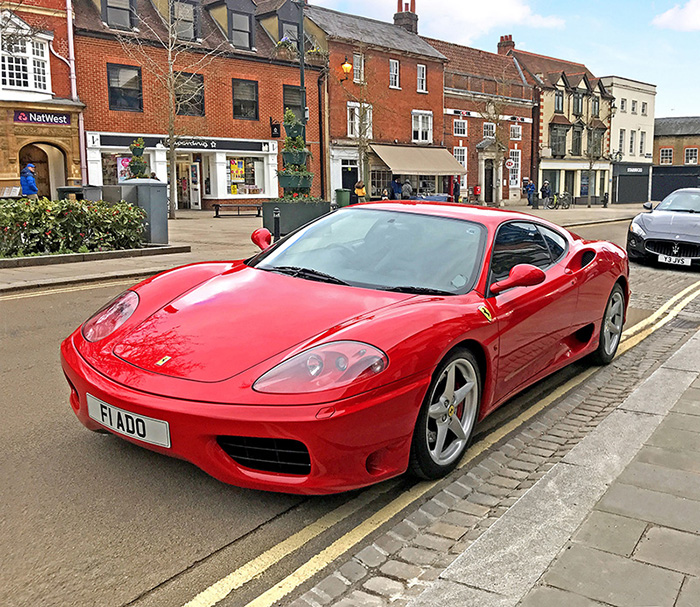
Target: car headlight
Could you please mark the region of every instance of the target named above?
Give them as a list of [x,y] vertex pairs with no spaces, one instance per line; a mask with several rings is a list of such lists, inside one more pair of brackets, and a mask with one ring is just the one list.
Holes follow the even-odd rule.
[[106,337],[115,331],[126,322],[136,309],[139,302],[139,298],[136,292],[128,290],[118,296],[110,302],[105,305],[88,320],[82,325],[82,334],[85,339],[90,342],[96,342]]
[[388,366],[388,359],[385,353],[371,345],[353,341],[340,341],[321,345],[307,350],[284,361],[260,377],[253,385],[253,389],[259,392],[275,394],[289,394],[310,393],[343,387],[379,374]]
[[646,233],[644,229],[637,223],[633,220],[630,226],[629,230],[633,233],[641,237],[645,237]]

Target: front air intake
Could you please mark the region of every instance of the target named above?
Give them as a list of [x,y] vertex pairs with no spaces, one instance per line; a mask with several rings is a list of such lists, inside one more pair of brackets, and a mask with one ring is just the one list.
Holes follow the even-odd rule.
[[216,438],[219,445],[236,463],[247,468],[267,472],[297,475],[309,475],[311,467],[310,456],[305,445],[299,441],[288,439],[227,436],[220,436]]

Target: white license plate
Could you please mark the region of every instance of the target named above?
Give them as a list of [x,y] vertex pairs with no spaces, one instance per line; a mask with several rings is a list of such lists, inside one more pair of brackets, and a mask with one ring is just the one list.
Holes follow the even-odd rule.
[[147,443],[163,447],[171,448],[168,422],[132,413],[113,406],[87,393],[88,414],[92,419],[122,435]]
[[677,257],[670,256],[666,255],[659,255],[658,260],[659,262],[668,264],[690,266],[691,264],[691,258]]

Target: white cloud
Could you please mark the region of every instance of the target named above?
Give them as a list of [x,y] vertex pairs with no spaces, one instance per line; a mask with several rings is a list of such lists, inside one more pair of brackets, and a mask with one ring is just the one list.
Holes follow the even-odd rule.
[[688,0],[684,6],[677,5],[663,13],[658,15],[653,19],[652,23],[658,27],[680,31],[696,31],[700,30],[700,0]]
[[[526,0],[443,0],[432,2],[428,0],[417,0],[417,11],[419,18],[419,32],[424,35],[465,44],[469,44],[485,34],[494,33],[494,42],[492,52],[496,51],[497,36],[512,33],[516,28],[559,28],[564,26],[564,20],[557,16],[548,16],[536,14]],[[309,0],[313,4],[391,22],[397,6],[396,0],[355,0],[351,2],[344,0]]]

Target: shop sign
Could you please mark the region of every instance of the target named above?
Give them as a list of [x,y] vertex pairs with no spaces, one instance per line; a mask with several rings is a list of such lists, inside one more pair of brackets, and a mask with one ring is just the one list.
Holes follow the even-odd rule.
[[39,112],[24,110],[16,110],[14,113],[14,122],[19,123],[58,125],[71,125],[71,117],[69,113],[46,112]]
[[627,173],[644,173],[644,169],[640,167],[628,167],[627,169]]

